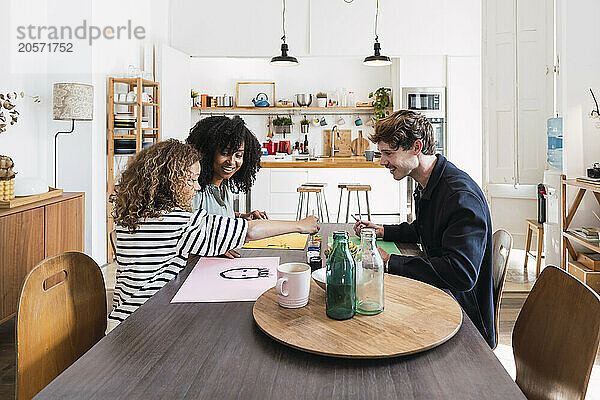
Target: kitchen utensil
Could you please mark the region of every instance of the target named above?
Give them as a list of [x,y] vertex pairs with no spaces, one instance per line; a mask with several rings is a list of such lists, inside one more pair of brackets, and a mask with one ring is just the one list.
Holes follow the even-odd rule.
[[327,124],[327,122],[324,116],[320,119],[320,125],[322,126],[326,126]]
[[301,107],[307,107],[311,104],[312,100],[312,94],[308,93],[298,93],[300,94],[296,94],[296,100],[297,104]]
[[252,101],[255,107],[267,107],[270,105],[268,101],[268,98],[267,94],[263,93],[258,93],[257,95]]
[[288,140],[282,140],[280,141],[279,142],[278,150],[280,153],[284,153],[291,154],[291,150],[290,141]]
[[374,151],[372,150],[366,150],[364,153],[367,162],[368,161],[373,161],[374,155]]
[[272,138],[273,137],[272,126],[272,117],[270,116],[269,115],[267,125],[268,131],[267,136],[268,138]]
[[312,119],[312,124],[315,126],[320,126],[320,119],[316,117]]
[[336,124],[339,125],[344,125],[346,121],[345,120],[342,115],[337,119]]
[[304,263],[286,263],[280,265],[277,269],[277,279],[276,289],[280,306],[287,308],[297,308],[305,306],[308,302],[310,287],[311,270],[309,265]]
[[[336,157],[348,157],[352,155],[351,146],[351,129],[345,129],[343,130],[338,130],[334,136],[334,147],[336,151],[335,154]],[[331,156],[331,130],[324,129],[323,132],[323,150],[325,156]]]
[[357,116],[354,122],[356,126],[359,126],[363,125],[363,122],[360,116]]
[[369,143],[366,138],[365,140],[362,136],[362,130],[359,130],[359,136],[351,142],[351,146],[352,152],[355,155],[362,155],[369,147]]

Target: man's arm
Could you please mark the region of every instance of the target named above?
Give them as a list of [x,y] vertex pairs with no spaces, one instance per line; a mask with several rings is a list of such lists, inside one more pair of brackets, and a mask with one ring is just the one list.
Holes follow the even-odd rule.
[[419,236],[416,227],[416,221],[411,222],[410,224],[405,222],[401,224],[391,225],[384,225],[384,231],[383,240],[387,241],[409,243],[415,243],[419,242]]
[[448,222],[442,238],[442,247],[438,249],[428,249],[428,258],[392,255],[388,262],[388,272],[419,280],[439,287],[460,291],[468,291],[475,285],[484,255],[487,241],[487,232],[486,211],[480,199],[470,192],[458,192],[450,198],[456,205],[450,215],[443,219]]

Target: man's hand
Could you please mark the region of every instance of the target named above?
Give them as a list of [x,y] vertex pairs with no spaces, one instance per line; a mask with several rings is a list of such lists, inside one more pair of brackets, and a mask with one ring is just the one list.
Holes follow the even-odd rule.
[[377,237],[382,238],[384,234],[384,230],[383,226],[379,225],[377,225],[369,221],[364,220],[360,219],[362,220],[357,220],[353,227],[356,234],[356,235],[360,237],[360,233],[363,228],[370,228],[375,229]]
[[230,259],[239,258],[240,256],[240,254],[236,252],[236,251],[232,249],[223,254],[222,257],[228,258]]
[[377,246],[384,263],[386,272],[387,272],[387,264],[391,256],[386,252],[379,246]]

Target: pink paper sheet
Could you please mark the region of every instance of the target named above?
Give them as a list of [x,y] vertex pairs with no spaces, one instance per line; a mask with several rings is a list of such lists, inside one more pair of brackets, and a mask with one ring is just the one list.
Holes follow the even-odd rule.
[[206,257],[199,260],[188,277],[170,303],[193,302],[219,302],[254,301],[265,291],[275,286],[277,278],[277,268],[279,264],[279,257],[264,257],[228,259],[224,258]]

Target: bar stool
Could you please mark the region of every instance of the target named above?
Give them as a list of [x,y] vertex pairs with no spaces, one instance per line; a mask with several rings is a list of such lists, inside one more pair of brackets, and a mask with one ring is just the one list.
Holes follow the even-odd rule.
[[[528,270],[527,269],[527,265],[528,257],[536,258],[536,278],[539,276],[540,272],[543,247],[544,230],[543,225],[536,220],[532,219],[526,219],[527,226],[526,243],[525,252],[524,271]],[[537,235],[537,250],[535,255],[530,251],[532,239],[532,237],[534,230]]]
[[316,200],[317,206],[317,215],[320,221],[324,220],[322,207],[323,201],[323,187],[314,187],[302,185],[296,189],[299,195],[296,218],[298,220],[302,218],[302,211],[304,207],[304,202],[306,199],[306,218],[309,214],[310,193],[315,193]]
[[[325,213],[327,218],[327,222],[330,222],[328,207],[327,201],[326,198],[327,196],[325,195],[324,188],[327,187],[327,183],[319,182],[308,182],[301,185],[304,187],[314,187],[323,188],[322,193],[321,191],[322,197],[322,202],[324,203],[325,209]],[[324,219],[320,221],[324,222]]]
[[345,222],[348,223],[349,216],[350,198],[351,192],[356,192],[357,205],[358,209],[359,218],[362,218],[361,206],[360,205],[359,192],[364,192],[365,194],[367,211],[368,219],[371,219],[370,207],[368,193],[371,189],[371,185],[365,185],[349,183],[341,183],[337,185],[340,190],[340,195],[338,207],[338,213],[336,222],[340,223],[339,222],[340,213],[343,194],[344,189],[348,191],[347,200],[346,218]]

